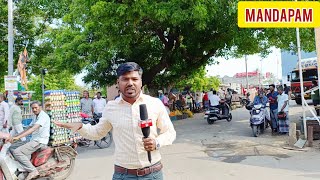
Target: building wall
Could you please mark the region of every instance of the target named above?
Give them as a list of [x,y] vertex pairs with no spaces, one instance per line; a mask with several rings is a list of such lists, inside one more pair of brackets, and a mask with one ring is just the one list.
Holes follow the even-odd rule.
[[108,101],[113,100],[114,100],[114,98],[118,95],[118,91],[116,83],[115,85],[107,87],[107,99]]
[[[298,61],[298,57],[296,53],[287,51],[281,51],[281,56],[282,74],[282,80],[283,84],[289,84],[291,83],[287,81],[287,76],[292,70],[296,68]],[[302,59],[316,57],[316,52],[306,53],[308,52],[301,51],[301,55]]]

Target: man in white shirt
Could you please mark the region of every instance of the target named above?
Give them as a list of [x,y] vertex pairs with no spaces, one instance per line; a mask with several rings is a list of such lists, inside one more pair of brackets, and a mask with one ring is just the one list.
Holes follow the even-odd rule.
[[208,97],[210,102],[210,106],[215,107],[216,107],[222,110],[222,114],[224,114],[225,110],[225,108],[224,101],[220,99],[220,97],[218,96],[216,91],[212,89],[211,90],[208,94]]
[[9,132],[8,129],[8,123],[10,111],[9,112],[9,107],[8,102],[7,104],[4,100],[4,95],[2,94],[0,94],[0,131],[3,132],[7,133]]
[[97,92],[96,95],[97,96],[93,101],[93,105],[94,113],[98,115],[101,114],[102,114],[103,111],[106,105],[107,104],[105,99],[101,97],[101,92]]
[[[94,140],[98,140],[102,138],[113,128],[113,136],[115,144],[115,163],[113,179],[152,179],[163,180],[160,150],[161,147],[172,144],[176,137],[176,132],[163,104],[159,98],[155,98],[144,94],[141,92],[142,84],[142,70],[139,65],[133,62],[126,62],[128,63],[121,64],[117,70],[117,74],[118,78],[117,83],[122,96],[113,101],[109,101],[98,124],[93,126],[89,124],[84,125],[81,123],[68,123],[54,122],[56,125],[70,129],[74,131],[78,131],[83,137]],[[148,117],[152,122],[149,138],[144,138],[141,129],[138,125],[140,120],[139,105],[142,104],[146,104],[148,112]],[[148,160],[146,150],[151,152],[152,159],[151,164]],[[157,129],[161,129],[159,135]]]
[[218,96],[216,91],[212,89],[210,90],[212,91],[208,92],[208,97],[210,102],[210,106],[217,106],[221,103],[219,102],[222,102],[219,96]]
[[50,117],[42,110],[40,102],[36,101],[31,103],[31,107],[34,114],[35,115],[30,125],[30,128],[27,129],[21,133],[12,137],[7,140],[11,143],[12,143],[29,135],[30,134],[32,134],[32,138],[31,138],[30,142],[26,142],[25,140],[23,145],[13,150],[12,149],[12,153],[16,159],[29,173],[27,177],[26,176],[26,180],[30,180],[36,178],[39,174],[38,170],[34,167],[30,160],[30,157],[32,153],[43,147],[46,147],[48,143],[50,134]]
[[289,118],[288,120],[289,112],[289,103],[288,105],[289,100],[288,95],[284,93],[283,87],[282,86],[278,87],[278,93],[279,93],[277,97],[278,105],[278,114],[283,113],[287,114],[285,119],[278,119],[279,133],[280,133],[284,134],[289,132]]

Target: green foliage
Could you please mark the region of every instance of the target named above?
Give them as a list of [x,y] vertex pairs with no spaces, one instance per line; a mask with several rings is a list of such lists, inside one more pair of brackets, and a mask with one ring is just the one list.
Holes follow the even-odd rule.
[[189,75],[189,77],[182,80],[180,79],[178,80],[176,85],[174,86],[177,88],[181,90],[182,90],[186,87],[190,87],[192,91],[206,91],[211,89],[212,88],[216,89],[218,88],[220,84],[220,80],[216,77],[210,76],[212,77],[206,77],[206,73],[205,68],[201,68],[200,70]]
[[[73,71],[78,72],[84,68],[89,72],[84,80],[96,86],[115,83],[115,70],[119,64],[125,61],[135,61],[144,68],[144,84],[154,88],[172,84],[178,78],[185,78],[207,64],[214,63],[213,57],[223,56],[228,57],[240,57],[246,54],[260,53],[262,57],[270,53],[268,49],[273,45],[286,49],[293,49],[295,42],[294,29],[240,29],[237,25],[237,0],[226,1],[224,0],[210,1],[196,0],[192,1],[182,0],[154,1],[128,1],[94,0],[90,1],[82,0],[76,0],[69,4],[69,10],[63,18],[64,25],[58,30],[55,55],[62,60],[63,67],[72,68]],[[314,49],[312,38],[313,29],[301,29],[301,34],[303,38],[304,49],[309,51]]]
[[[46,87],[45,91],[46,90],[59,90],[63,89],[68,90],[73,90],[82,91],[83,89],[75,84],[73,75],[65,71],[63,71],[58,74],[46,74],[44,77],[44,83]],[[35,94],[33,94],[32,99],[35,100],[41,100],[42,98],[42,80],[41,75],[37,75],[39,76],[33,76],[31,77],[31,81],[28,86],[30,90],[35,91]]]
[[[41,67],[48,68],[53,76],[59,76],[60,71],[67,71],[70,75],[86,70],[87,74],[84,78],[85,82],[89,83],[98,88],[115,83],[115,69],[125,61],[134,61],[141,65],[144,70],[143,83],[152,88],[174,85],[178,81],[188,78],[193,80],[192,84],[203,87],[204,82],[197,73],[205,65],[215,63],[214,57],[224,56],[225,58],[234,57],[240,57],[246,54],[261,53],[261,56],[265,56],[269,53],[268,48],[272,46],[288,50],[296,50],[295,29],[240,29],[237,25],[237,0],[218,0],[214,1],[194,0],[177,0],[153,1],[139,0],[135,1],[123,0],[67,0],[41,1],[20,0],[15,2],[14,22],[15,28],[15,51],[14,55],[15,67],[19,54],[27,44],[31,59],[29,66],[29,74],[39,75]],[[3,88],[3,75],[7,74],[7,1],[0,1],[0,38],[0,89]],[[315,47],[313,29],[300,29],[302,50],[313,51]],[[67,77],[60,76],[61,80]]]
[[135,61],[144,68],[144,84],[155,87],[173,82],[176,78],[185,77],[207,64],[213,62],[212,56],[229,55],[225,53],[232,50],[234,54],[241,53],[254,53],[269,47],[260,42],[266,38],[261,35],[256,36],[256,30],[248,29],[238,29],[237,22],[236,1],[205,1],[201,0],[189,1],[183,0],[155,1],[122,1],[76,0],[69,4],[69,10],[63,18],[63,24],[57,31],[54,43],[57,48],[55,54],[58,61],[58,66],[62,66],[77,72],[84,68],[89,72],[84,80],[96,86],[115,83],[115,70],[119,64],[125,61]]

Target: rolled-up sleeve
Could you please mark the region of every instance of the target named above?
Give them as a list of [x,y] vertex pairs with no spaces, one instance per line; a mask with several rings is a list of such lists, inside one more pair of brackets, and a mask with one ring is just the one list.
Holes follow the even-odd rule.
[[111,124],[108,120],[106,112],[105,114],[104,112],[101,118],[100,117],[99,123],[95,125],[87,124],[83,125],[81,129],[77,131],[83,136],[83,137],[88,139],[95,140],[99,140],[106,136],[108,132],[112,129],[112,125]]
[[164,105],[162,104],[160,100],[158,101],[161,103],[158,103],[160,110],[159,115],[157,121],[157,126],[160,130],[160,134],[159,135],[156,139],[160,145],[162,148],[162,146],[171,145],[176,138],[176,132],[168,114],[166,110]]

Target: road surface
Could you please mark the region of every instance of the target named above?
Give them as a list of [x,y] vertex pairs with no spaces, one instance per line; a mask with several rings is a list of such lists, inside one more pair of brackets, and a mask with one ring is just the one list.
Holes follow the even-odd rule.
[[[252,133],[248,121],[249,115],[247,109],[242,108],[232,111],[233,119],[230,123],[225,120],[215,122],[213,125],[208,125],[202,114],[196,114],[194,118],[185,119],[185,120],[174,121],[174,125],[177,132],[177,138],[173,145],[165,147],[161,149],[164,176],[166,180],[182,180],[215,179],[234,180],[245,179],[249,180],[260,179],[273,180],[294,179],[298,180],[307,179],[320,179],[320,172],[319,163],[320,155],[318,145],[320,143],[315,143],[317,148],[306,148],[302,151],[285,150],[283,147],[287,145],[288,137],[283,135],[279,136],[272,136],[269,128],[265,134],[257,138],[252,137]],[[113,169],[113,158],[114,144],[110,148],[101,150],[95,147],[85,148],[80,148],[76,163],[76,167],[70,179],[75,180],[86,180],[90,179],[101,180],[112,179]],[[290,114],[290,118],[298,122],[297,120],[301,114],[301,107],[291,102]]]

